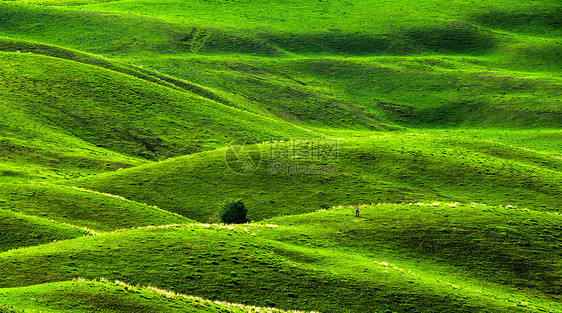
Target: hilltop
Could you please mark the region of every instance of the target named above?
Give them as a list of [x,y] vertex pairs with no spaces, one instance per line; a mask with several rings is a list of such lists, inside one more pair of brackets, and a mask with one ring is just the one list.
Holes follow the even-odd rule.
[[[305,0],[298,1],[150,0],[0,0],[0,312],[366,312],[561,312],[561,206],[562,174],[561,37],[562,7],[558,0],[443,1]],[[240,198],[248,209],[249,224],[218,225],[216,213],[225,199]],[[354,206],[360,205],[360,217],[354,217]]]
[[547,211],[559,210],[560,190],[562,182],[562,160],[558,156],[458,135],[437,133],[392,135],[336,140],[290,141],[259,144],[248,150],[256,154],[256,168],[251,172],[241,172],[240,161],[229,149],[215,150],[115,172],[71,181],[65,183],[119,195],[154,205],[203,222],[212,221],[220,203],[229,198],[242,198],[248,205],[250,218],[257,220],[280,215],[302,213],[343,204],[425,201],[439,200],[525,206]]
[[200,296],[205,298],[238,301],[253,305],[340,312],[359,311],[366,307],[383,312],[388,309],[400,312],[409,312],[414,309],[420,312],[471,312],[491,309],[497,312],[559,311],[559,251],[552,249],[558,244],[560,215],[498,207],[420,203],[412,205],[361,206],[361,218],[350,218],[351,207],[298,216],[278,218],[256,225],[220,226],[204,225],[173,225],[165,227],[151,227],[68,240],[47,245],[16,250],[0,254],[0,260],[4,274],[0,286],[13,288],[66,280],[78,277],[93,279],[100,277]]
[[[127,64],[129,74],[134,71],[176,84],[179,78],[187,81],[186,86],[197,93],[207,95],[224,104],[266,116],[274,116],[291,122],[324,128],[365,129],[386,129],[379,124],[412,127],[505,127],[509,128],[554,127],[562,122],[556,90],[560,90],[560,78],[556,73],[561,64],[558,22],[562,13],[557,1],[535,1],[524,4],[518,1],[495,2],[483,1],[474,6],[457,0],[444,9],[439,1],[419,1],[404,0],[387,3],[327,1],[284,2],[279,4],[263,1],[248,3],[161,1],[154,0],[148,2],[126,1],[99,2],[94,1],[70,2],[68,7],[51,1],[25,1],[2,4],[0,35],[74,49],[113,58]],[[166,73],[174,78],[148,73],[138,66]],[[39,26],[30,29],[25,20],[31,20]],[[122,100],[139,102],[134,96]],[[138,131],[140,137],[152,135]],[[282,7],[277,12],[271,5]]]

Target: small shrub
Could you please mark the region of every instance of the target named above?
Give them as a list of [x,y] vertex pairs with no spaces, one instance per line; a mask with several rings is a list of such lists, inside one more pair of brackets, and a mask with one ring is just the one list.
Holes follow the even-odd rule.
[[227,224],[231,224],[235,223],[239,224],[248,222],[246,215],[247,215],[247,210],[244,204],[241,200],[235,200],[231,199],[224,202],[218,215],[220,222]]

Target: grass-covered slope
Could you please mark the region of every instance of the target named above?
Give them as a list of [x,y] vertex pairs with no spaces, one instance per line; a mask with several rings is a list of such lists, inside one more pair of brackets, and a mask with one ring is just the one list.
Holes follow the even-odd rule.
[[529,70],[517,70],[505,69],[491,57],[482,58],[457,56],[350,57],[296,58],[274,59],[223,56],[217,57],[188,57],[178,56],[150,61],[161,70],[200,82],[232,95],[233,104],[261,114],[264,110],[293,122],[308,124],[323,128],[358,129],[386,129],[379,124],[421,128],[492,128],[525,129],[544,127],[554,128],[562,124],[562,115],[559,96],[562,84],[559,76],[552,73]]
[[[40,37],[89,50],[96,49],[118,54],[144,51],[179,52],[275,54],[280,50],[303,53],[368,54],[384,52],[396,38],[402,39],[393,53],[445,52],[454,53],[481,53],[493,48],[498,36],[503,33],[524,36],[554,37],[561,35],[556,22],[561,13],[557,1],[535,1],[528,3],[513,0],[500,2],[487,2],[476,5],[456,0],[445,7],[437,0],[416,1],[404,0],[391,2],[359,1],[353,3],[337,0],[319,2],[310,0],[273,3],[269,1],[227,2],[219,0],[190,2],[162,0],[145,1],[81,1],[64,9],[41,6],[10,4],[4,11],[5,22],[3,32],[19,36]],[[39,24],[32,28],[24,24],[22,17],[35,21]],[[49,4],[44,1],[18,1],[26,3]],[[63,28],[68,36],[58,33]],[[85,33],[94,35],[86,40]],[[131,23],[138,23],[138,27],[130,27]],[[123,18],[116,21],[116,15]]]
[[19,184],[0,184],[0,208],[23,214],[35,216],[90,229],[94,231],[111,231],[119,229],[153,225],[163,225],[193,222],[186,218],[155,207],[107,194],[96,193],[92,191],[45,184]]
[[[466,204],[433,202],[402,205],[360,205],[360,218],[353,219],[354,206],[297,216],[279,217],[265,222],[294,227],[303,231],[307,236],[294,235],[288,232],[263,230],[281,241],[323,247],[334,247],[378,257],[398,253],[389,257],[388,263],[399,262],[391,259],[397,257],[429,269],[433,266],[446,264],[455,267],[442,270],[460,280],[467,277],[481,282],[485,281],[508,286],[515,286],[530,293],[539,292],[559,300],[562,294],[560,251],[559,247],[562,216],[558,213],[540,212],[527,209],[518,209],[511,206],[488,206],[480,204]],[[434,264],[419,262],[415,260],[431,260]]]
[[[440,199],[441,200],[525,206],[547,211],[560,209],[560,189],[562,185],[562,160],[557,156],[493,142],[436,132],[426,134],[381,136],[340,140],[290,141],[250,146],[239,155],[234,154],[237,148],[224,149],[202,153],[126,170],[67,182],[70,184],[119,195],[158,206],[200,221],[211,221],[221,202],[228,197],[241,197],[247,205],[250,219],[260,219],[279,215],[294,214],[342,204],[411,201]],[[255,171],[244,171],[245,154],[251,156],[255,162]]]
[[[238,110],[200,97],[190,92],[177,90],[119,73],[66,60],[43,56],[13,53],[1,53],[0,58],[6,67],[0,86],[4,91],[0,103],[11,118],[1,120],[6,133],[17,137],[32,132],[38,133],[42,130],[34,127],[29,130],[25,125],[39,124],[46,130],[54,129],[74,136],[99,147],[142,158],[156,159],[186,154],[226,144],[234,138],[247,136],[263,140],[273,137],[286,136],[310,136],[308,132],[283,122]],[[51,134],[44,132],[43,138]]]
[[16,287],[68,280],[74,277],[118,279],[133,284],[148,285],[203,297],[263,306],[276,306],[282,308],[340,312],[361,311],[368,308],[374,312],[392,311],[397,312],[484,312],[488,310],[496,312],[560,312],[560,254],[555,248],[560,242],[559,214],[494,207],[459,205],[451,207],[442,205],[438,207],[425,205],[390,205],[361,207],[361,218],[354,218],[353,207],[267,221],[280,226],[244,226],[222,227],[206,225],[192,225],[163,228],[150,228],[105,234],[12,251],[0,254],[1,271],[0,286]]
[[[562,312],[561,198],[562,182],[561,30],[562,10],[558,0],[449,1],[301,0],[272,1],[174,0],[0,0],[0,312],[122,311],[261,312],[267,309],[244,308],[177,295],[172,292],[251,305],[326,312]],[[229,226],[192,223],[214,221],[220,205],[227,198],[242,198],[255,224]],[[361,204],[361,217],[354,217],[353,206]]]
[[[65,91],[57,90],[62,93],[55,97],[48,98],[44,93],[57,91],[56,85],[66,84],[71,85],[77,82],[68,77],[55,79],[56,75],[50,76],[45,73],[46,67],[34,67],[39,64],[49,67],[59,67],[59,72],[64,73],[64,65],[55,63],[50,63],[44,59],[36,59],[33,55],[9,54],[1,53],[0,58],[3,63],[0,85],[1,94],[0,99],[1,116],[0,123],[0,177],[3,181],[76,177],[138,165],[147,162],[140,158],[121,154],[98,146],[96,142],[88,142],[86,138],[78,138],[72,129],[66,129],[56,124],[79,117],[84,122],[88,117],[80,117],[78,112],[70,107],[65,108],[77,114],[73,116],[66,116],[65,109],[61,107],[59,113],[54,107],[49,114],[49,104],[55,102],[59,105],[64,106],[56,98],[60,98],[73,105],[80,105]],[[43,116],[34,115],[34,111],[44,112]],[[83,89],[83,86],[73,86],[72,89]]]
[[4,119],[0,123],[8,121],[14,126],[21,122],[24,127],[1,127],[4,131],[0,137],[0,178],[1,182],[14,181],[23,181],[73,178],[126,168],[146,163],[146,160],[121,154],[101,148],[78,138],[56,130],[42,123],[37,123],[15,111],[3,114]]
[[122,282],[111,282],[104,280],[99,282],[77,279],[77,280],[32,286],[28,287],[4,289],[0,290],[0,303],[4,303],[5,311],[1,311],[4,306],[0,305],[0,312],[66,312],[70,311],[75,312],[121,312],[125,313],[134,312],[178,312],[211,313],[227,312],[231,313],[254,312],[275,312],[282,313],[286,311],[270,308],[256,307],[249,307],[237,304],[215,302],[199,298],[176,294],[168,291],[151,287],[144,288],[132,286]]
[[14,212],[2,209],[0,209],[0,251],[6,251],[12,249],[31,246],[48,243],[53,241],[70,239],[80,237],[88,234],[88,232],[79,228],[58,223],[53,221]]
[[0,37],[0,51],[38,54],[74,61],[80,63],[92,65],[129,75],[168,87],[183,90],[190,91],[204,97],[226,104],[228,101],[219,97],[211,90],[202,86],[190,83],[184,80],[180,80],[168,75],[139,66],[117,61],[113,59],[109,59],[102,56],[57,46],[30,41],[11,39],[13,38]]
[[[556,22],[562,11],[555,0],[525,3],[519,1],[487,2],[474,6],[457,0],[445,8],[440,1],[428,0],[422,2],[407,0],[389,2],[363,1],[351,3],[339,1],[293,1],[273,4],[266,1],[247,3],[214,1],[194,2],[151,0],[153,1],[79,2],[69,7],[34,6],[29,3],[53,4],[47,1],[2,4],[0,35],[46,43],[119,58],[128,73],[153,80],[181,85],[223,103],[267,116],[273,115],[292,122],[342,128],[381,129],[380,123],[416,127],[499,126],[513,128],[561,125],[562,117],[556,95],[561,86],[557,71],[561,64],[560,32]],[[156,75],[124,64],[128,62],[159,70],[188,81]]]

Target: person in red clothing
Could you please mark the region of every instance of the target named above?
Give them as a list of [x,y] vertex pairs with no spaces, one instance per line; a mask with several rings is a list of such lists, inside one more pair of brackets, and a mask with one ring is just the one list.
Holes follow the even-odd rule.
[[359,205],[356,205],[356,209],[355,207],[356,211],[355,209],[356,214],[356,217],[359,217]]

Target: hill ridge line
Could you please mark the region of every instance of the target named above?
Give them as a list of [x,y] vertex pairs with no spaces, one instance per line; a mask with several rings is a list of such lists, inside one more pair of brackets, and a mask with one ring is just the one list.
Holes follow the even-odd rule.
[[180,227],[201,227],[207,229],[215,228],[220,229],[227,229],[230,231],[238,229],[241,229],[248,234],[251,227],[264,228],[277,228],[280,226],[276,224],[259,224],[255,223],[235,224],[213,223],[183,223],[181,224],[153,225],[141,226],[130,228],[117,229],[108,233],[124,232],[129,231],[139,230],[146,229],[164,229]]
[[[214,94],[215,92],[209,88],[168,74],[164,74],[154,69],[146,69],[140,65],[126,63],[106,57],[100,54],[95,54],[70,48],[55,45],[32,41],[0,36],[0,51],[12,53],[24,53],[54,58],[64,60],[98,68],[122,74],[149,82],[164,87],[175,89],[179,91],[186,92],[199,96],[207,100],[216,102],[223,105],[231,107],[226,99]],[[9,49],[1,46],[2,40],[6,39],[21,44],[26,44],[31,46]],[[60,51],[71,55],[66,57],[56,53]],[[42,48],[51,49],[54,51],[46,51],[40,50]],[[90,59],[83,60],[79,57],[86,57]],[[27,52],[23,50],[32,50]]]
[[[175,85],[167,82],[155,76],[151,76],[154,81],[142,78],[142,72],[131,68],[127,68],[127,66],[131,66],[148,71],[141,66],[133,64],[126,64],[116,60],[107,58],[100,54],[95,54],[83,51],[65,47],[28,40],[16,39],[4,36],[0,36],[0,44],[2,40],[12,40],[17,43],[23,44],[23,43],[31,45],[31,47],[22,47],[20,49],[8,49],[0,46],[0,51],[2,52],[38,55],[73,62],[80,64],[99,68],[137,78],[162,86],[169,87],[178,87]],[[73,57],[80,56],[88,57],[99,62],[103,62],[105,66],[91,62],[82,61],[77,58],[65,57],[58,55],[49,54],[50,51],[41,51],[40,48],[47,48],[78,54]],[[141,74],[138,76],[132,75],[122,70],[119,71],[112,62],[124,67],[125,70],[132,71]],[[159,80],[162,84],[155,83]],[[152,72],[160,74],[156,71],[152,70]],[[33,51],[24,51],[31,49]]]
[[[397,205],[422,206],[433,207],[448,206],[452,208],[456,207],[458,205],[469,205],[473,208],[480,206],[484,207],[488,207],[492,206],[501,207],[523,211],[530,211],[542,214],[562,215],[562,212],[544,211],[539,211],[527,208],[519,208],[515,205],[490,205],[482,203],[471,202],[470,204],[456,201],[452,202],[435,201],[433,202],[407,202],[385,203],[366,203],[358,204],[361,209],[361,207],[374,206]],[[356,204],[351,205],[338,205],[325,209],[319,209],[315,211],[299,214],[295,215],[301,215],[314,213],[321,212],[329,210],[333,210],[354,209]]]
[[[387,261],[382,261],[376,260],[374,256],[364,256],[354,251],[350,251],[344,248],[303,246],[288,242],[277,240],[268,239],[269,242],[288,249],[297,249],[302,253],[313,255],[316,257],[330,257],[335,253],[343,254],[338,258],[334,258],[330,266],[334,267],[338,267],[339,263],[349,262],[351,260],[356,261],[357,267],[368,268],[373,265],[379,270],[392,275],[399,275],[405,279],[415,283],[419,280],[419,284],[430,288],[435,288],[435,285],[447,286],[449,293],[456,293],[463,291],[472,293],[471,296],[476,298],[483,297],[497,301],[503,301],[511,303],[514,305],[525,303],[524,306],[529,308],[542,309],[537,303],[540,298],[532,294],[516,293],[512,293],[508,296],[504,295],[505,290],[503,286],[480,280],[474,277],[457,277],[448,273],[441,273],[446,267],[437,270],[417,269],[406,269],[413,266],[410,264],[400,264],[388,261],[388,256],[386,257]],[[306,264],[316,271],[321,269],[327,265],[319,267],[313,264]],[[422,282],[431,282],[431,285]]]
[[67,186],[44,182],[34,181],[30,181],[30,183],[35,184],[45,185],[53,187],[64,189],[73,189],[78,191],[100,195],[126,201],[155,209],[165,213],[180,217],[185,218],[185,216],[163,209],[155,205],[151,205],[126,198],[122,196],[108,193],[101,192],[85,188],[74,186]]
[[52,185],[58,187],[69,188],[80,191],[110,197],[126,201],[153,208],[165,213],[181,217],[185,217],[181,215],[167,210],[165,210],[155,205],[151,205],[133,200],[131,200],[119,195],[114,195],[109,193],[105,193],[97,191],[79,187],[74,186],[66,187],[68,186]]
[[481,141],[505,146],[523,150],[539,154],[545,156],[557,159],[562,160],[562,156],[559,156],[534,150],[523,146],[519,146],[511,144],[509,144],[501,142],[488,139],[480,139]]
[[[53,223],[73,228],[87,232],[89,235],[94,236],[100,234],[104,232],[99,232],[86,227],[83,227],[68,223],[60,221],[50,219],[34,215],[31,215],[15,211],[0,208],[0,210],[6,212],[21,216],[23,217],[34,218],[44,221]],[[19,249],[21,248],[17,248],[15,249]]]
[[245,310],[249,313],[257,313],[259,312],[272,313],[276,312],[281,313],[321,313],[317,311],[284,310],[275,308],[252,306],[239,303],[234,303],[223,301],[214,301],[195,296],[192,296],[167,290],[152,286],[143,286],[137,285],[135,286],[119,280],[111,281],[103,277],[98,280],[94,279],[87,279],[80,277],[75,277],[70,281],[83,282],[98,282],[122,286],[126,288],[140,288],[149,290],[156,294],[164,296],[171,299],[178,297],[189,299],[198,300],[202,302],[213,303],[226,306],[239,308]]

